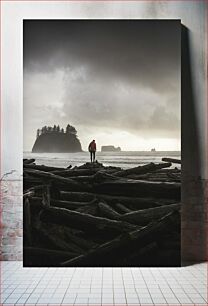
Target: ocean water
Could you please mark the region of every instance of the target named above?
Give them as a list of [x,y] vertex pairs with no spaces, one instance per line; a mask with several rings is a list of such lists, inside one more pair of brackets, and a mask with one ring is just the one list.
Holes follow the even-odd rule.
[[[155,152],[145,151],[130,151],[132,152],[123,151],[121,152],[96,152],[96,160],[102,163],[106,166],[116,166],[125,169],[142,165],[152,162],[157,163],[161,162],[163,157],[167,157],[181,159],[181,152],[177,151],[159,151]],[[23,156],[28,159],[35,158],[35,163],[39,165],[43,165],[66,168],[70,165],[75,166],[79,166],[85,163],[90,161],[89,152],[73,153],[38,153],[24,152]],[[180,164],[172,164],[172,168],[176,167],[180,169]]]

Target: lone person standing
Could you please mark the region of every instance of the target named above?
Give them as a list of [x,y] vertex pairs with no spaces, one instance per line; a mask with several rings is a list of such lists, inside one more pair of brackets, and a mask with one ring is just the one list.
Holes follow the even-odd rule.
[[94,163],[95,159],[96,145],[95,140],[94,140],[89,144],[88,149],[90,153],[90,157],[92,163],[93,161]]

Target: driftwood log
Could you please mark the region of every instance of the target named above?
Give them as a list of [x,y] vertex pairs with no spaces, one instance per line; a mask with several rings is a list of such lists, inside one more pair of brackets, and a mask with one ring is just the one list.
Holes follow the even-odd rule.
[[96,168],[95,168],[92,168],[88,169],[78,169],[62,170],[57,170],[52,172],[56,175],[57,175],[65,177],[74,177],[87,176],[91,176],[95,174],[97,172],[101,170]]
[[127,232],[131,230],[136,229],[136,225],[129,224],[128,222],[122,221],[111,220],[106,218],[92,216],[92,215],[82,213],[62,208],[51,207],[49,208],[45,208],[42,212],[40,217],[42,221],[52,223],[60,224],[74,228],[75,228],[89,232],[98,231],[103,232],[107,232],[107,231],[120,233],[123,232]]
[[[161,266],[168,265],[175,266],[180,265],[180,214],[181,170],[177,168],[170,168],[173,160],[158,164],[151,163],[146,165],[124,170],[118,167],[106,167],[99,163],[87,163],[78,167],[70,168],[62,168],[40,165],[36,165],[34,159],[23,161],[24,192],[23,196],[24,206],[24,266],[35,266],[39,267],[50,266],[138,266]],[[167,256],[172,256],[171,260]]]
[[[97,200],[93,200],[89,202],[83,202],[67,201],[61,200],[51,199],[50,204],[50,206],[56,207],[70,209],[68,210],[75,209],[75,210],[83,206],[87,206],[92,205],[97,202],[95,201]],[[40,197],[31,197],[30,200],[31,204],[35,207],[35,206],[38,208],[43,208],[42,205],[42,198]]]
[[76,254],[80,254],[82,253],[82,249],[72,242],[67,239],[64,239],[65,233],[65,231],[56,226],[48,226],[41,222],[36,228],[36,234],[37,234],[42,238],[40,239],[46,241],[55,249],[62,250],[72,252]]
[[100,203],[99,201],[98,206],[100,210],[101,215],[104,217],[106,217],[113,220],[119,220],[121,215],[110,206],[108,204],[101,202]]
[[181,195],[180,183],[169,183],[171,182],[165,183],[157,182],[130,180],[121,180],[106,182],[94,185],[94,191],[97,193],[101,193],[115,195],[140,196],[142,197],[149,196],[157,198],[169,198],[179,200]]
[[64,200],[80,202],[90,202],[95,200],[96,198],[95,194],[91,193],[83,192],[73,192],[61,191],[60,194],[61,199]]
[[127,207],[126,206],[119,203],[115,205],[118,210],[122,213],[128,213],[132,211]]
[[162,161],[173,163],[181,164],[181,160],[177,159],[169,158],[162,158]]
[[102,201],[102,200],[113,205],[117,205],[118,203],[128,207],[130,206],[132,208],[137,209],[135,210],[142,209],[156,207],[163,205],[166,205],[175,203],[175,200],[173,199],[165,199],[161,197],[162,198],[156,198],[144,197],[146,198],[140,197],[131,197],[116,195],[118,196],[113,195],[101,194],[96,194],[96,197]]
[[26,245],[31,245],[32,243],[31,226],[31,213],[30,202],[28,198],[26,198],[24,202],[24,207],[23,205],[24,211],[23,209],[24,216],[23,214],[24,220],[23,230],[25,241],[28,244]]
[[38,170],[46,172],[50,172],[58,170],[61,171],[61,170],[65,170],[64,168],[60,168],[47,166],[43,165],[29,164],[25,163],[27,164],[23,163],[25,164],[23,165],[25,169],[31,169]]
[[50,249],[34,247],[28,247],[28,246],[23,248],[23,256],[24,266],[28,266],[35,267],[33,266],[40,267],[51,267],[60,265],[60,262],[76,256],[76,253]]
[[23,159],[23,166],[31,164],[35,162],[35,159]]
[[175,220],[178,216],[178,214],[174,212],[169,214],[157,221],[153,222],[146,226],[138,230],[130,232],[123,234],[108,242],[85,254],[80,255],[68,261],[62,263],[62,266],[67,267],[80,266],[84,267],[85,266],[108,266],[113,264],[113,266],[119,266],[119,261],[118,254],[123,254],[124,257],[129,256],[134,251],[139,248],[143,247],[154,241],[156,241],[162,232],[169,230],[174,226]]
[[119,217],[121,218],[118,219],[125,221],[135,224],[139,225],[143,225],[147,224],[152,221],[160,218],[164,215],[168,213],[176,210],[176,211],[180,210],[181,206],[180,202],[176,204],[166,205],[158,207],[135,211],[127,213]]
[[167,162],[169,163],[164,163],[158,164],[150,163],[143,166],[139,166],[137,167],[124,170],[119,171],[114,173],[115,176],[125,176],[133,174],[144,174],[158,170],[158,169],[167,168],[171,166],[171,163]]
[[35,177],[37,177],[43,180],[45,180],[49,182],[53,181],[54,182],[59,186],[61,186],[67,190],[80,191],[80,190],[82,191],[89,190],[89,187],[86,185],[76,182],[73,180],[69,178],[62,177],[54,174],[50,172],[46,172],[38,170],[32,169],[26,169],[24,170],[26,174],[29,174]]

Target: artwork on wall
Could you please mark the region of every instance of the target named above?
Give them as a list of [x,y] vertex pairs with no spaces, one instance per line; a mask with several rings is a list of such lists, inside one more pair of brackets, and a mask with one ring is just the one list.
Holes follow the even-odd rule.
[[24,50],[23,58],[24,62],[24,154],[23,167],[24,199],[23,203],[24,215],[23,222],[24,230],[23,266],[38,267],[147,267],[180,266],[181,178],[181,37],[181,24],[179,20],[24,20],[23,28]]

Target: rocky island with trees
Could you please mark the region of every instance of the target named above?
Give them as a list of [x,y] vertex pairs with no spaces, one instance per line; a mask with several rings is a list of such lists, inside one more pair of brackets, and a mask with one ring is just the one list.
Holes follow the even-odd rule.
[[77,136],[77,130],[72,126],[68,124],[65,130],[58,125],[54,125],[53,127],[49,126],[45,126],[40,129],[37,130],[36,140],[34,144],[32,149],[32,153],[69,153],[82,152],[82,149],[80,141]]

